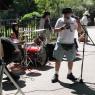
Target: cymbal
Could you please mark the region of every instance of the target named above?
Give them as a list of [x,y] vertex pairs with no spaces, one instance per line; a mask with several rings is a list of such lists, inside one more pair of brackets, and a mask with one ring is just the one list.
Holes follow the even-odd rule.
[[39,32],[47,30],[45,29],[38,29],[33,31],[38,32]]
[[21,41],[17,43],[15,43],[13,44],[21,45],[25,43],[25,41]]
[[16,39],[14,39],[13,42],[15,44],[22,44],[26,42],[24,41],[20,41]]

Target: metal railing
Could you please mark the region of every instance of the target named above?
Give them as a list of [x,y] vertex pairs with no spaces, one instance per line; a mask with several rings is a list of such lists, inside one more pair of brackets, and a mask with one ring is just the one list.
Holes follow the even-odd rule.
[[[37,35],[37,32],[35,32],[35,29],[38,29],[39,24],[39,20],[41,19],[37,18],[39,19],[33,19],[26,21],[19,22],[19,21],[15,19],[1,20],[0,21],[0,36],[9,37],[10,37],[10,35],[12,32],[12,23],[17,22],[19,27],[20,37],[24,38],[23,37],[23,35],[24,33],[28,35],[27,39],[28,39],[29,42],[33,40]],[[56,39],[56,34],[55,33],[51,33],[51,39]],[[51,22],[54,24],[53,22],[56,22],[54,21]]]

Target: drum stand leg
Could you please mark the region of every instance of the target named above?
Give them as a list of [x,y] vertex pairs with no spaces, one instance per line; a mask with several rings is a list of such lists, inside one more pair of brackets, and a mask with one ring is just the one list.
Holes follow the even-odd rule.
[[36,58],[34,61],[34,63],[33,63],[33,62],[29,56],[27,54],[27,59],[25,59],[29,61],[27,62],[26,60],[27,64],[28,67],[31,62],[33,64],[35,64],[36,68],[37,66],[36,62],[37,63]]
[[33,62],[29,56],[28,53],[27,49],[26,51],[27,44],[28,40],[27,42],[27,37],[25,37],[25,41],[24,48],[24,54],[25,56],[22,61],[21,64],[25,65],[27,68],[31,62],[33,65]]
[[33,63],[33,62],[29,56],[28,55],[27,53],[25,60],[25,63],[23,63],[27,66],[29,66],[30,63],[34,64]]
[[2,95],[2,83],[3,75],[4,71],[5,73],[9,78],[14,85],[17,89],[18,91],[13,95],[17,95],[19,92],[23,95],[25,95],[24,92],[23,93],[21,89],[11,76],[8,72],[5,67],[5,63],[3,63],[0,67],[0,95]]
[[[31,62],[31,64],[35,64],[37,68],[36,60],[35,63],[33,63],[33,62],[29,55],[27,50],[25,48],[24,54],[25,56],[22,61],[21,64],[25,65],[27,68]],[[25,47],[27,47],[27,44],[25,44]]]

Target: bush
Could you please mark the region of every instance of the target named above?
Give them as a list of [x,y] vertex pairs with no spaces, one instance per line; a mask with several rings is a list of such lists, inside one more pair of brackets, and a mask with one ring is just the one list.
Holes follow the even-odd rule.
[[25,14],[21,19],[21,21],[25,21],[35,17],[40,17],[41,15],[37,12],[33,12],[31,13]]

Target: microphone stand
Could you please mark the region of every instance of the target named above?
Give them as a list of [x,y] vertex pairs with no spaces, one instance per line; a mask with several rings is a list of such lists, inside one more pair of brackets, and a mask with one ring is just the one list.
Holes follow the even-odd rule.
[[87,30],[86,29],[85,25],[82,25],[79,20],[80,27],[81,26],[84,31],[85,34],[84,35],[85,40],[83,44],[83,55],[81,68],[81,76],[79,80],[79,83],[84,83],[83,80],[83,74],[84,64],[85,52],[86,39],[86,34],[90,40],[93,44],[94,47],[95,45],[95,44],[89,35]]

